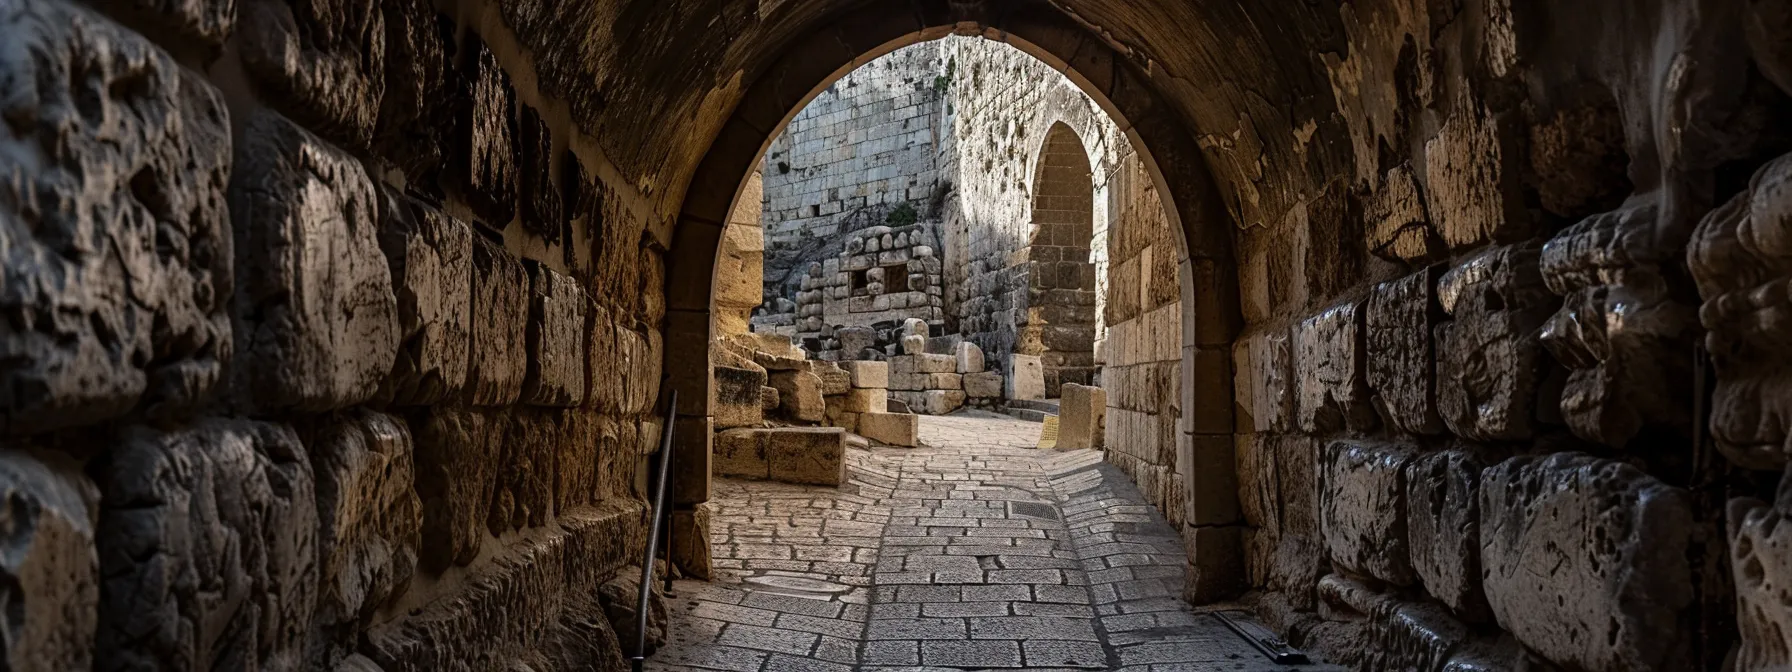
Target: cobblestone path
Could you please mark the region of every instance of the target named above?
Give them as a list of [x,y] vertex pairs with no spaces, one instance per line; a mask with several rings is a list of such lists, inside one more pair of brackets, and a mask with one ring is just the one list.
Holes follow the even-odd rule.
[[718,579],[711,583],[680,581],[674,587],[670,641],[650,662],[650,669],[747,671],[981,669],[1268,670],[1303,669],[1272,664],[1221,624],[1180,601],[1184,555],[1180,539],[1125,478],[1092,451],[1058,452],[1033,449],[1041,425],[978,413],[921,419],[921,449],[879,448],[849,454],[850,484],[836,489],[718,479],[714,491],[719,506],[712,539]]

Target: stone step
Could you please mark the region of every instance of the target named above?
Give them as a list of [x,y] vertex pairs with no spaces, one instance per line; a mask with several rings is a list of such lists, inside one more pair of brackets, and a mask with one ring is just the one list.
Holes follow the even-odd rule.
[[1057,415],[1054,413],[1050,413],[1028,408],[1011,408],[1004,410],[1007,415],[1023,420],[1031,422],[1044,422],[1045,418]]
[[1005,405],[1011,409],[1017,408],[1038,411],[1049,414],[1059,414],[1060,401],[1056,399],[1033,399],[1031,400],[1008,400]]

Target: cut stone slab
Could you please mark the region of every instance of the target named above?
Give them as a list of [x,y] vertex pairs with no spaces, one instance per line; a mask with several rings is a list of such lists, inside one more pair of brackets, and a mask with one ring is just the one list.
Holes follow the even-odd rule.
[[825,420],[825,402],[821,390],[822,384],[819,377],[806,371],[776,371],[769,374],[770,386],[777,389],[779,396],[779,408],[782,413],[793,420],[812,422],[820,422]]
[[964,374],[962,381],[964,390],[968,397],[982,399],[993,399],[1002,397],[1004,380],[1000,372],[987,372]]
[[843,410],[856,413],[883,413],[887,411],[888,392],[883,389],[853,389],[845,398],[843,405]]
[[1285,328],[1257,334],[1241,341],[1235,350],[1235,357],[1238,367],[1234,372],[1242,393],[1248,391],[1253,427],[1258,432],[1287,432],[1293,428],[1295,389],[1293,382],[1293,358],[1289,330]]
[[248,121],[232,182],[231,211],[235,222],[238,281],[237,368],[256,408],[320,411],[350,406],[371,398],[393,367],[398,346],[399,324],[390,270],[378,243],[379,204],[372,185],[357,159],[327,144],[291,122],[267,110],[257,110]]
[[342,413],[305,440],[313,462],[320,527],[318,532],[319,564],[318,618],[336,652],[354,651],[359,625],[389,599],[407,588],[417,565],[422,525],[421,502],[415,489],[411,434],[402,420],[380,413],[362,410]]
[[1429,594],[1441,601],[1466,621],[1481,622],[1489,619],[1486,602],[1481,586],[1479,500],[1482,460],[1467,451],[1450,450],[1421,456],[1413,460],[1407,471],[1405,504],[1409,556],[1413,569]]
[[462,48],[468,51],[456,80],[465,84],[456,118],[454,143],[447,177],[481,222],[492,229],[502,231],[515,216],[518,190],[518,122],[515,103],[515,93],[508,75],[490,49],[476,38]]
[[1321,434],[1348,428],[1360,431],[1374,429],[1377,421],[1365,375],[1364,330],[1363,316],[1358,303],[1348,302],[1328,309],[1296,325],[1293,338],[1296,393],[1299,427],[1308,434]]
[[766,453],[769,464],[771,480],[789,483],[838,486],[845,479],[845,430],[837,427],[795,428],[766,429]]
[[1498,623],[1532,650],[1561,665],[1586,670],[1692,670],[1686,638],[1680,629],[1683,613],[1694,601],[1688,554],[1694,525],[1687,493],[1661,483],[1632,466],[1575,453],[1558,453],[1540,457],[1514,457],[1484,471],[1480,495],[1481,562],[1486,596]]
[[526,336],[529,311],[529,279],[523,266],[500,247],[481,236],[474,236],[473,253],[473,305],[468,378],[466,392],[468,402],[475,406],[502,406],[511,404],[520,397],[527,370]]
[[985,360],[983,350],[974,343],[967,341],[960,341],[954,346],[953,353],[956,363],[956,372],[960,374],[971,374],[983,372],[985,368]]
[[1106,392],[1103,388],[1066,383],[1061,389],[1059,433],[1057,446],[1058,450],[1069,450],[1099,448],[1103,446],[1107,401]]
[[926,338],[923,336],[912,335],[902,336],[900,343],[903,355],[917,355],[924,354],[926,350]]
[[385,25],[380,2],[310,3],[281,0],[242,0],[239,4],[239,48],[244,69],[255,79],[257,90],[288,115],[334,141],[352,149],[368,148],[378,117],[385,86]]
[[419,557],[429,571],[439,572],[453,565],[467,565],[476,557],[486,536],[485,523],[492,506],[504,436],[505,417],[482,412],[436,406],[412,418],[417,493],[423,506],[423,531]]
[[1416,580],[1409,559],[1405,513],[1405,470],[1414,453],[1408,447],[1352,441],[1334,441],[1327,446],[1324,457],[1320,504],[1321,526],[1328,551],[1334,563],[1357,573],[1398,585],[1409,585]]
[[50,455],[43,462],[22,451],[0,451],[0,491],[12,508],[8,522],[16,532],[0,565],[0,574],[8,581],[11,606],[1,621],[10,633],[3,655],[6,668],[14,670],[92,670],[100,601],[100,562],[95,545],[95,524],[99,511],[99,491],[71,459],[65,463]]
[[919,419],[918,415],[876,412],[868,412],[860,415],[858,419],[858,434],[868,439],[895,446],[914,447],[919,446],[918,435]]
[[811,367],[811,371],[822,381],[822,393],[826,396],[845,395],[851,388],[851,374],[834,363],[817,362]]
[[766,438],[768,430],[764,428],[739,428],[718,432],[715,438],[712,465],[717,475],[759,479],[770,478],[769,458],[766,451]]
[[763,412],[769,412],[774,411],[779,407],[781,402],[779,391],[775,388],[768,386],[760,388],[760,398],[761,408]]
[[12,2],[0,7],[7,63],[0,85],[10,96],[1,104],[0,153],[0,244],[0,310],[9,320],[0,340],[0,434],[22,435],[105,421],[140,409],[153,418],[184,416],[212,396],[232,351],[233,246],[225,191],[232,172],[231,120],[221,93],[144,38],[72,2]]
[[1435,279],[1442,274],[1440,267],[1433,267],[1397,280],[1380,284],[1373,290],[1365,306],[1368,385],[1375,392],[1374,403],[1398,430],[1412,434],[1440,434],[1446,430],[1437,412],[1432,339],[1435,324],[1442,320],[1443,312],[1435,297]]
[[1007,399],[1045,399],[1045,383],[1043,366],[1039,357],[1034,355],[1011,354],[1009,358],[1004,392]]
[[[719,366],[714,368],[717,400],[712,413],[715,426],[719,429],[739,427],[756,426],[763,422],[764,401],[761,391],[767,381],[767,373],[756,366],[750,369]],[[771,407],[776,408],[775,401]]]
[[539,263],[531,261],[525,264],[530,278],[530,313],[526,338],[527,366],[520,401],[531,405],[553,407],[581,406],[585,398],[587,313],[590,302],[577,280],[554,271]]
[[895,402],[901,401],[907,412],[931,415],[945,415],[963,406],[966,397],[962,390],[927,390],[923,391],[891,391],[889,409],[893,412],[899,412]]
[[687,576],[699,580],[710,581],[714,575],[710,544],[712,524],[716,507],[715,503],[705,502],[686,509],[675,510],[672,514],[671,550],[673,563]]
[[912,374],[953,373],[956,368],[956,362],[953,356],[921,353],[919,354],[901,355],[891,358],[889,362],[889,374]]
[[856,388],[873,389],[888,389],[889,363],[881,361],[848,361],[839,363],[851,376],[851,385]]
[[387,259],[397,301],[400,344],[393,369],[384,383],[381,396],[401,405],[427,405],[458,397],[467,379],[472,292],[472,232],[468,225],[388,188],[381,190],[383,210],[379,241]]
[[[222,669],[242,665],[251,669],[278,669],[304,659],[318,596],[318,510],[314,498],[313,467],[295,432],[288,426],[247,420],[207,418],[181,430],[166,432],[140,427],[126,430],[100,481],[105,503],[96,538],[110,540],[109,550],[100,556],[100,571],[109,584],[134,588],[102,594],[93,669]],[[194,587],[173,577],[203,577],[209,594],[236,596],[233,600],[195,599]]]
[[1560,408],[1559,397],[1544,392],[1548,361],[1538,337],[1539,329],[1550,316],[1555,300],[1545,286],[1539,270],[1539,249],[1536,245],[1497,247],[1469,259],[1443,275],[1436,285],[1440,304],[1452,319],[1435,326],[1437,403],[1440,416],[1455,435],[1474,440],[1524,440],[1532,435],[1538,411]]

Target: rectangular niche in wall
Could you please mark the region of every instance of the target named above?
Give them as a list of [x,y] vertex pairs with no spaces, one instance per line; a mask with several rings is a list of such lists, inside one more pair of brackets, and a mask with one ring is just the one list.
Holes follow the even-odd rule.
[[908,272],[906,264],[883,266],[884,276],[884,293],[889,294],[902,293],[912,291],[908,285]]

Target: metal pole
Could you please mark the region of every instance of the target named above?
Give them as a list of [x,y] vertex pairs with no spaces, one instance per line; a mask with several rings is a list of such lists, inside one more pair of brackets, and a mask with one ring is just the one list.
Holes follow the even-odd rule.
[[[663,527],[664,551],[664,564],[665,570],[663,591],[669,598],[673,593],[673,546],[675,542],[675,538],[673,534],[675,503],[669,500],[665,503],[670,509],[664,517]],[[676,454],[671,454],[665,459],[665,468],[669,473],[676,465]]]
[[672,389],[662,434],[656,488],[650,517],[646,550],[643,562],[637,611],[637,640],[636,653],[631,659],[632,670],[639,672],[643,669],[646,656],[645,650],[648,634],[648,605],[651,597],[653,566],[658,544],[667,501],[668,478],[673,441],[673,431],[676,414],[678,393]]

